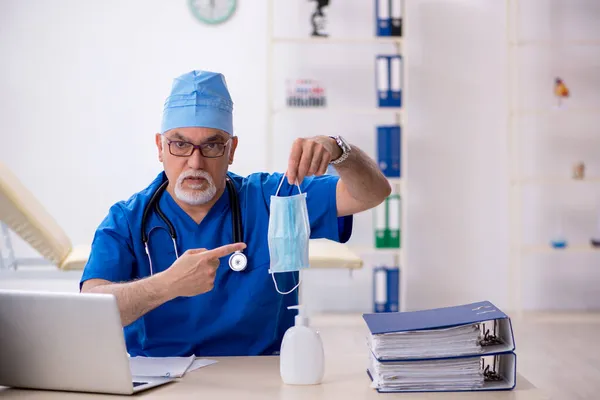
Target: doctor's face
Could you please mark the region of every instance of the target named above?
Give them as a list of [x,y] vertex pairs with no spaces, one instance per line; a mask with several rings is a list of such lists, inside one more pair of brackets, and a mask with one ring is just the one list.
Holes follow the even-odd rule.
[[222,193],[225,183],[225,179],[228,166],[232,163],[237,143],[237,137],[232,137],[225,132],[211,128],[189,127],[191,128],[178,128],[165,132],[164,135],[156,134],[156,144],[158,149],[159,159],[163,164],[165,172],[169,180],[169,191],[181,201],[190,205],[202,205],[214,200],[217,193]]

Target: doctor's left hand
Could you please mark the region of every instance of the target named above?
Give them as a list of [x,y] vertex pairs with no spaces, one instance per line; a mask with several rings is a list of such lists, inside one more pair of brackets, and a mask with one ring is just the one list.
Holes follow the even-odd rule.
[[322,175],[326,172],[329,162],[338,158],[343,153],[333,138],[326,136],[317,136],[310,138],[299,138],[294,141],[288,162],[287,175],[289,184],[301,184],[303,179],[307,176]]

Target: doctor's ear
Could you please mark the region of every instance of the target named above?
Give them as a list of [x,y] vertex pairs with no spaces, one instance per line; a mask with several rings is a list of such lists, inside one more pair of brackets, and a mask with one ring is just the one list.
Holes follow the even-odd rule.
[[156,133],[155,138],[155,140],[158,152],[158,157],[160,162],[163,162],[163,148],[162,135],[158,133]]
[[232,136],[231,148],[230,146],[228,161],[229,165],[231,165],[232,164],[234,160],[234,156],[238,143],[238,138],[239,137],[235,136],[233,138]]

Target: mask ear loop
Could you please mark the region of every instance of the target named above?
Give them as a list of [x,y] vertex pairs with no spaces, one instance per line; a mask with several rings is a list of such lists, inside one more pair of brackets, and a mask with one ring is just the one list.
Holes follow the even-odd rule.
[[278,288],[277,283],[275,277],[275,273],[271,273],[272,277],[277,292],[282,295],[286,295],[291,293],[299,287],[302,280],[300,276],[299,283],[290,290],[286,292],[281,292]]
[[[283,182],[286,177],[287,171],[286,172],[282,177],[278,186],[277,191],[276,190],[275,196],[278,196],[278,194],[282,185]],[[302,194],[302,192],[300,186],[299,187],[298,182],[296,179],[295,184],[298,189],[300,194]]]

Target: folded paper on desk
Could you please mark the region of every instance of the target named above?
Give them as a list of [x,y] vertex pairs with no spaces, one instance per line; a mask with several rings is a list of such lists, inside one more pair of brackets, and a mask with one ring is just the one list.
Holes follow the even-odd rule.
[[514,388],[516,379],[516,364],[515,345],[510,318],[491,303],[486,301],[457,306],[410,312],[376,313],[362,315],[370,331],[367,337],[368,345],[371,353],[368,371],[373,387],[382,392],[407,391],[434,391],[497,390]]
[[130,367],[132,376],[141,377],[181,377],[187,372],[215,363],[216,361],[212,360],[200,359],[196,360],[194,355],[187,357],[130,357]]
[[186,373],[193,371],[197,369],[217,363],[217,361],[216,360],[204,359],[196,359],[187,370]]

